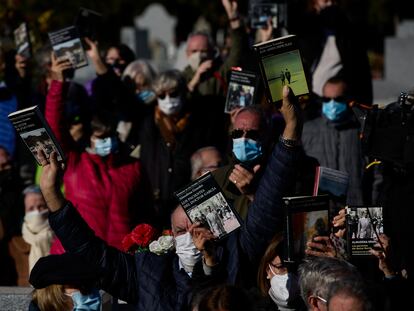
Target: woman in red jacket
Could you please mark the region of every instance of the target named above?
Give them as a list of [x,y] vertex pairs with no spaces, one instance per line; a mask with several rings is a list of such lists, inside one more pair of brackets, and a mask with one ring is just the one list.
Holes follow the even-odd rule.
[[[149,200],[144,199],[144,185],[141,164],[138,160],[132,158],[123,151],[123,147],[117,137],[113,117],[103,112],[95,113],[91,121],[91,129],[90,142],[86,148],[81,148],[79,144],[75,143],[69,133],[69,129],[65,127],[63,116],[63,96],[64,82],[63,71],[70,68],[70,61],[59,61],[52,55],[52,81],[47,96],[45,114],[47,120],[51,128],[64,149],[67,159],[67,165],[63,180],[66,198],[72,201],[82,216],[94,231],[96,235],[104,240],[110,245],[120,249],[123,237],[130,232],[134,225],[143,221],[151,221],[153,208]],[[61,253],[65,251],[57,240],[52,246],[51,253]]]

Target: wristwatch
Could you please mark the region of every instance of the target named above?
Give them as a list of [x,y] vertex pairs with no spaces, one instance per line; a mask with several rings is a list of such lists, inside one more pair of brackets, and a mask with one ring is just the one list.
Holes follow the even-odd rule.
[[279,141],[285,145],[287,147],[293,148],[294,147],[301,146],[301,142],[300,140],[286,139],[282,137],[284,136],[280,136],[279,139]]

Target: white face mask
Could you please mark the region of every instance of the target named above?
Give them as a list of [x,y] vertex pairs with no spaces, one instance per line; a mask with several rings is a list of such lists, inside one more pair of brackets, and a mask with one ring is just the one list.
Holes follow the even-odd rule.
[[183,104],[182,103],[181,97],[171,97],[167,94],[164,99],[158,98],[158,106],[161,111],[168,116],[179,113],[181,109]]
[[176,254],[178,255],[180,262],[184,269],[188,273],[192,273],[194,266],[201,258],[201,254],[199,250],[195,246],[191,235],[188,231],[187,233],[175,237],[176,249]]
[[269,290],[269,294],[271,298],[278,306],[283,307],[287,307],[290,302],[297,298],[299,294],[299,290],[298,279],[296,275],[292,273],[282,274],[275,274],[270,265],[269,268],[273,275],[270,282],[272,287]]
[[47,223],[48,225],[48,219],[47,217],[49,212],[50,211],[46,210],[39,212],[38,210],[34,210],[25,214],[24,220],[30,230],[35,233],[41,230]]

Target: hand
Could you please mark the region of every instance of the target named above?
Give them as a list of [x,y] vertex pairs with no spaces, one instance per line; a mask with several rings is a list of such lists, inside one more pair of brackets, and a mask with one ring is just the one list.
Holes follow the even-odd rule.
[[305,251],[306,254],[309,255],[319,257],[336,257],[337,255],[337,251],[331,240],[328,236],[317,236],[307,242],[307,247]]
[[268,18],[267,22],[266,27],[262,28],[260,28],[257,30],[258,34],[258,41],[257,43],[269,41],[271,38],[272,40],[273,32],[273,28],[272,19],[270,18]]
[[238,17],[238,5],[237,1],[231,0],[222,0],[222,4],[224,8],[229,19],[234,19],[232,18]]
[[282,105],[280,111],[285,121],[285,128],[283,134],[283,138],[293,140],[299,140],[301,136],[302,128],[302,120],[300,112],[300,109],[297,104],[296,99],[292,91],[286,84],[283,88],[282,96],[283,94]]
[[236,164],[229,177],[229,180],[233,183],[234,183],[241,193],[247,195],[250,200],[253,202],[255,189],[252,189],[252,182],[255,176],[255,175],[259,170],[261,166],[259,164],[255,166],[254,165],[253,172],[252,172],[246,169],[240,165]]
[[100,58],[98,47],[98,42],[90,40],[89,38],[85,37],[84,39],[87,44],[89,48],[86,52],[87,52],[88,56],[93,60]]
[[345,209],[341,209],[338,213],[333,219],[332,223],[333,227],[339,229],[335,232],[335,236],[342,238],[345,234],[346,230],[345,226],[346,220],[346,213]]
[[96,73],[99,75],[101,75],[105,74],[108,70],[106,66],[103,62],[100,56],[98,46],[98,42],[90,40],[89,38],[85,37],[84,39],[87,44],[90,48],[86,51],[88,55],[91,59],[94,65]]
[[63,196],[59,189],[58,177],[63,170],[63,165],[59,164],[57,160],[57,154],[54,150],[50,155],[49,162],[47,159],[45,154],[43,150],[38,150],[37,156],[43,168],[42,173],[40,179],[40,187],[45,200],[48,207],[52,212],[58,210],[63,206],[64,200]]
[[25,77],[27,73],[27,59],[23,56],[19,54],[16,54],[15,57],[15,67],[20,77],[21,78],[25,78]]
[[379,269],[383,272],[385,276],[391,276],[395,275],[395,273],[392,268],[390,260],[390,241],[389,237],[382,233],[379,237],[380,243],[375,244],[374,247],[378,248],[382,248],[381,247],[381,243],[382,245],[383,250],[378,250],[372,249],[371,248],[370,253],[379,259]]
[[202,74],[206,72],[211,69],[213,65],[213,61],[211,60],[206,60],[200,64],[192,79],[188,84],[187,86],[189,91],[191,92],[195,91],[194,90],[200,82]]
[[52,51],[51,58],[51,63],[52,61],[51,70],[51,74],[52,80],[55,80],[63,82],[64,80],[63,71],[68,69],[72,69],[72,65],[70,61],[67,59],[58,60],[53,52]]
[[214,242],[215,238],[211,231],[204,227],[202,227],[201,223],[194,223],[189,227],[189,231],[192,236],[194,244],[199,251],[203,254],[206,265],[210,267],[216,265],[216,250]]

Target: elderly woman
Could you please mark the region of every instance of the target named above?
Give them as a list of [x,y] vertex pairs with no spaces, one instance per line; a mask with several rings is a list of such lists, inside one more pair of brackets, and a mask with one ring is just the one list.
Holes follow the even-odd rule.
[[160,74],[153,83],[153,88],[157,96],[157,102],[152,113],[143,120],[139,133],[140,155],[141,161],[149,176],[156,207],[161,216],[162,225],[168,227],[170,213],[176,204],[173,193],[190,181],[191,173],[190,159],[193,152],[199,148],[208,145],[215,145],[211,129],[214,123],[210,122],[206,118],[201,116],[201,110],[197,108],[197,103],[192,103],[186,100],[187,90],[187,84],[181,73],[176,70],[169,70]]

